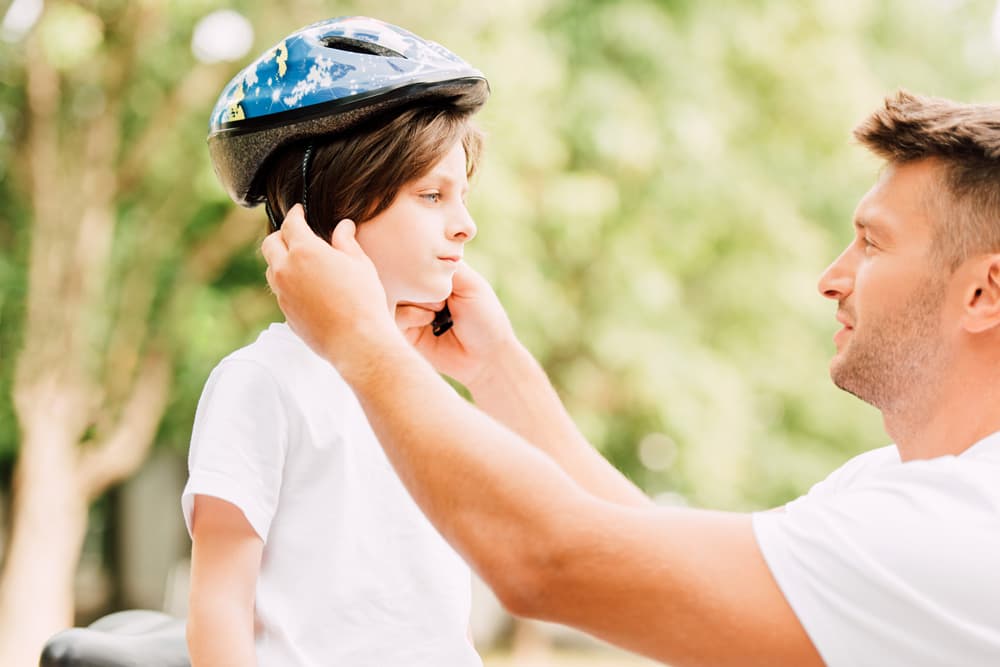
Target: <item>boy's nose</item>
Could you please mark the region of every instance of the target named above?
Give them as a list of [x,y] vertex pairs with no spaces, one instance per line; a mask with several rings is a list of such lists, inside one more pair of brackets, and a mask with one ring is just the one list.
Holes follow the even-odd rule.
[[472,217],[464,205],[461,205],[452,217],[447,230],[447,234],[450,239],[467,242],[473,239],[476,235],[477,231],[477,227]]

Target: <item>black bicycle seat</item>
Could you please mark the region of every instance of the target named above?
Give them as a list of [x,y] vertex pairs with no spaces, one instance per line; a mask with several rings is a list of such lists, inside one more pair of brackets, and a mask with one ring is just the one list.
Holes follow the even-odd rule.
[[70,628],[52,637],[45,646],[38,667],[190,667],[185,635],[185,621],[157,611],[141,610],[127,610],[104,616],[85,628]]

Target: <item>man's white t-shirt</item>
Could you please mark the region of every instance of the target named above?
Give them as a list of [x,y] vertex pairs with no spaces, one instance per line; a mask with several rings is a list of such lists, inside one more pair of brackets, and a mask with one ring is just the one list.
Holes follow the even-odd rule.
[[902,463],[895,445],[858,455],[780,512],[757,513],[752,517],[756,538],[774,577],[826,664],[832,667],[983,667],[1000,665],[1000,433],[993,434],[959,455]]
[[482,664],[468,637],[471,580],[468,568],[417,508],[388,462],[355,396],[333,367],[314,353],[284,324],[272,324],[254,343],[224,358],[208,379],[197,410],[189,457],[189,479],[182,495],[182,508],[189,531],[196,494],[218,497],[240,508],[264,544],[255,600],[256,650],[259,667],[387,667],[478,667]]

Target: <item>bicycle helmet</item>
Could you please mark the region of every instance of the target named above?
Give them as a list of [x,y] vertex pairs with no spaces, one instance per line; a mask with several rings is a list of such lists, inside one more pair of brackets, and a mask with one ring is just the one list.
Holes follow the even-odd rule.
[[[490,91],[484,75],[447,49],[396,26],[368,17],[340,17],[310,25],[286,37],[241,71],[226,85],[211,114],[208,144],[214,170],[231,198],[238,204],[251,208],[265,201],[260,175],[266,162],[279,148],[325,135],[347,131],[378,114],[417,102],[434,100],[474,112],[484,103]],[[310,150],[306,151],[303,169],[307,169]]]

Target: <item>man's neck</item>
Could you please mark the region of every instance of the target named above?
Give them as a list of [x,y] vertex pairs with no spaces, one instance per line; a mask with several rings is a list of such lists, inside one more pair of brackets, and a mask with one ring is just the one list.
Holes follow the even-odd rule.
[[924,391],[925,396],[908,401],[897,410],[883,410],[883,420],[887,432],[896,444],[902,461],[928,459],[948,455],[958,455],[989,435],[1000,430],[1000,382],[991,371],[1000,366],[983,364],[974,373],[951,372],[949,377]]

